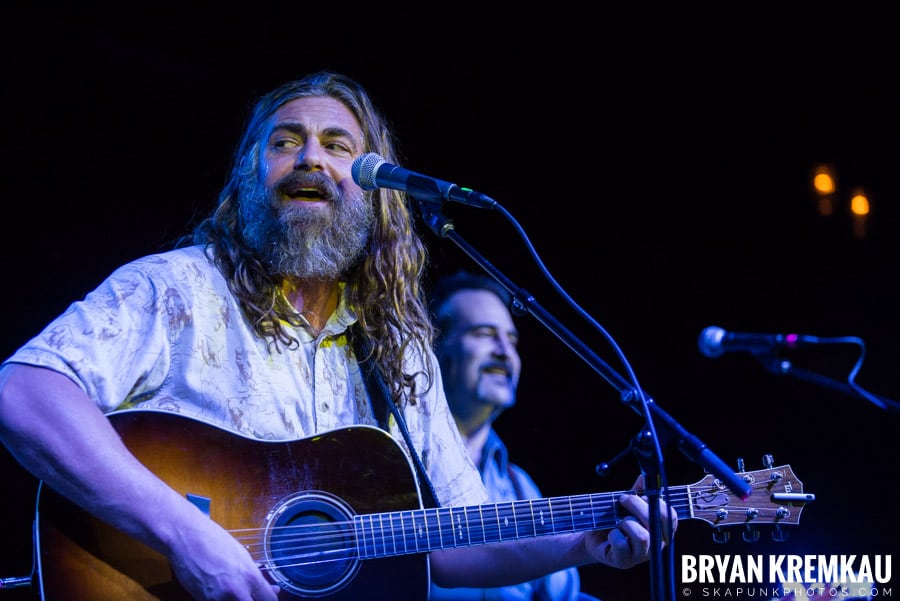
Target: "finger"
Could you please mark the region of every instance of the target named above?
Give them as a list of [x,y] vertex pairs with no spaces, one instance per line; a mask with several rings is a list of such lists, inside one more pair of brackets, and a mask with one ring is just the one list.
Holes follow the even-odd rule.
[[631,566],[631,557],[632,553],[628,537],[617,527],[611,530],[608,535],[607,542],[607,547],[605,551],[605,556],[608,564],[615,567],[626,568]]
[[649,523],[649,506],[646,500],[634,494],[625,494],[620,496],[618,500],[621,506],[629,512],[633,516],[640,520],[646,527]]
[[629,549],[632,555],[636,557],[643,557],[649,551],[650,545],[650,533],[635,517],[629,516],[624,519],[618,524],[617,529],[627,540]]
[[[631,513],[628,517],[634,522],[633,526],[625,525],[630,535],[638,537],[642,540],[646,539],[649,547],[649,532],[650,528],[649,519],[649,505],[645,499],[631,495],[624,495],[620,500],[621,505]],[[677,516],[672,509],[669,513],[673,519],[671,529],[665,514],[665,505],[661,503],[660,528],[660,536],[663,547],[670,542],[677,527]],[[636,528],[640,528],[644,532],[639,532]]]
[[609,531],[605,559],[609,565],[623,569],[630,568],[647,560],[649,556],[649,539],[646,531],[639,524],[635,518],[627,518],[615,528]]
[[[619,496],[619,503],[631,514],[638,518],[645,527],[649,529],[649,504],[646,498],[631,494]],[[660,514],[660,518],[664,525],[663,528],[665,530],[666,538],[671,539],[670,534],[674,533],[678,525],[678,517],[674,508],[669,508],[664,501],[660,501],[659,506]],[[669,532],[668,527],[669,520],[667,514],[671,517],[671,532]]]
[[660,518],[663,526],[661,527],[664,543],[671,541],[678,527],[678,518],[677,513],[674,508],[669,508],[665,503],[661,503],[660,512]]

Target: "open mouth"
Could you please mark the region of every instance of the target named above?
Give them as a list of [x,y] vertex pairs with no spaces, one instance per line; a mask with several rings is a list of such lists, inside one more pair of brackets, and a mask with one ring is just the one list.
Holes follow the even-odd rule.
[[332,200],[331,199],[330,195],[325,193],[317,187],[311,186],[305,186],[301,187],[292,187],[284,191],[284,195],[287,199],[301,201],[306,201],[315,202]]
[[483,368],[482,371],[483,373],[488,374],[497,375],[505,377],[509,377],[510,373],[508,369],[502,366],[498,365],[490,365]]

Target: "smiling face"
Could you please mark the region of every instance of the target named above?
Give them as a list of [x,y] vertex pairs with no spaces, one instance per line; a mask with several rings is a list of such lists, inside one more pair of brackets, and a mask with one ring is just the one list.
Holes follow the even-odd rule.
[[521,367],[520,358],[517,351],[518,332],[504,303],[493,292],[477,289],[463,289],[452,294],[440,308],[438,318],[444,329],[436,352],[440,361],[444,388],[448,401],[461,429],[471,431],[495,417],[503,410],[514,405]]
[[280,274],[293,277],[339,278],[363,253],[374,222],[374,215],[369,195],[356,185],[351,176],[352,163],[364,147],[363,136],[358,120],[346,106],[332,97],[300,97],[287,102],[276,110],[268,121],[259,146],[259,166],[255,175],[241,182],[239,193],[244,238]]

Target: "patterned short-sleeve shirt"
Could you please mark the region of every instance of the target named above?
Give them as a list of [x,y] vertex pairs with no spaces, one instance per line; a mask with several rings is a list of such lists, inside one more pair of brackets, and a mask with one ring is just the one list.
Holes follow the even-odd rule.
[[[252,438],[266,440],[295,440],[353,424],[377,425],[360,369],[348,340],[348,329],[357,319],[343,299],[320,333],[314,336],[304,327],[288,328],[300,342],[298,349],[275,349],[268,340],[260,338],[247,322],[221,273],[200,247],[194,246],[143,257],[121,266],[83,299],[76,302],[6,360],[40,366],[61,372],[78,384],[106,414],[133,409],[152,409],[184,415]],[[436,379],[415,406],[405,405],[403,410],[412,441],[425,465],[441,504],[450,506],[480,504],[487,498],[482,482],[463,445],[444,396],[439,370],[435,368]],[[431,351],[407,359],[409,368],[438,364]],[[406,446],[394,423],[390,432],[405,450]]]

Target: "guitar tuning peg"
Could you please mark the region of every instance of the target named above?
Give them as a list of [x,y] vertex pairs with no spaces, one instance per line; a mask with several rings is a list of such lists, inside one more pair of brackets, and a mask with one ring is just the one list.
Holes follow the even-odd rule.
[[737,458],[737,462],[738,472],[742,472],[745,471],[745,463],[743,458]]
[[764,468],[771,468],[774,464],[774,460],[773,455],[769,454],[765,454],[762,459],[762,463]]
[[713,531],[712,536],[714,542],[722,544],[727,543],[730,539],[730,531],[724,530],[720,527],[716,527]]
[[745,542],[754,543],[759,541],[760,537],[759,531],[755,528],[749,525],[747,525],[745,530],[742,533],[742,537]]
[[775,524],[771,533],[771,537],[773,541],[778,542],[783,542],[787,540],[788,536],[788,532],[782,528],[781,524]]

